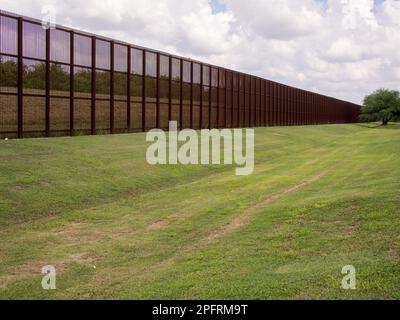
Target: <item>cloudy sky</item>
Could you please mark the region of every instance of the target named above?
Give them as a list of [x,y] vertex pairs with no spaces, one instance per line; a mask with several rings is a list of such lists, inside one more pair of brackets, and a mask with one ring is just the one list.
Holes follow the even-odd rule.
[[359,103],[367,93],[382,87],[400,89],[400,0],[189,0],[1,0],[0,8],[9,11],[41,19],[46,6],[51,5],[56,9],[57,23],[126,41],[131,43],[177,54],[234,69],[320,93]]

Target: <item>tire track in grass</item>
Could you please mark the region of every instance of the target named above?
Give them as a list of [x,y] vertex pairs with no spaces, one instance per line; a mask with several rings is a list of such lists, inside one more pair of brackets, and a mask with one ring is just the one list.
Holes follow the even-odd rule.
[[203,237],[196,243],[189,244],[180,249],[179,252],[162,261],[153,267],[156,268],[168,265],[173,263],[182,255],[191,251],[199,249],[219,239],[227,236],[250,224],[254,215],[258,210],[267,206],[287,195],[293,193],[314,183],[324,177],[327,172],[323,171],[296,185],[287,188],[279,192],[273,194],[259,201],[253,205],[243,210],[240,214],[236,216],[228,223],[212,231]]

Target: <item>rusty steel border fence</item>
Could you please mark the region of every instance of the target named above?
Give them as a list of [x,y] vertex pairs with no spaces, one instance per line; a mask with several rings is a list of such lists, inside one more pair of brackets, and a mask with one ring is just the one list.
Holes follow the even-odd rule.
[[0,63],[9,62],[9,71],[4,71],[0,82],[0,137],[42,137],[84,134],[141,132],[155,128],[168,129],[168,122],[177,120],[179,128],[233,128],[271,126],[286,126],[352,123],[357,122],[361,106],[334,98],[292,87],[262,78],[193,60],[60,26],[50,29],[43,29],[40,21],[0,10]]

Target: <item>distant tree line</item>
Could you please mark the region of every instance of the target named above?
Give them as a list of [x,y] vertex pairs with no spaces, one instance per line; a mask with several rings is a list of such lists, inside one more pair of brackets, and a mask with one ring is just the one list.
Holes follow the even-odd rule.
[[2,61],[0,64],[0,85],[3,87],[17,87],[17,69],[18,71],[17,64],[13,61]]

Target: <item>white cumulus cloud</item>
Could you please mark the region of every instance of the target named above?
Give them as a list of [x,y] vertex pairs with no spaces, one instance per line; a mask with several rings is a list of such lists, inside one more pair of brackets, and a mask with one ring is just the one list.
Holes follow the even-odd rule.
[[37,18],[42,18],[41,8],[46,5],[53,5],[57,12],[57,23],[126,41],[136,44],[201,60],[318,92],[359,103],[365,95],[378,88],[383,87],[400,89],[400,1],[394,0],[377,1],[371,0],[219,0],[222,9],[216,11],[211,0],[184,1],[180,0],[105,0],[101,1],[89,0],[84,1],[70,0],[1,0],[1,9]]

